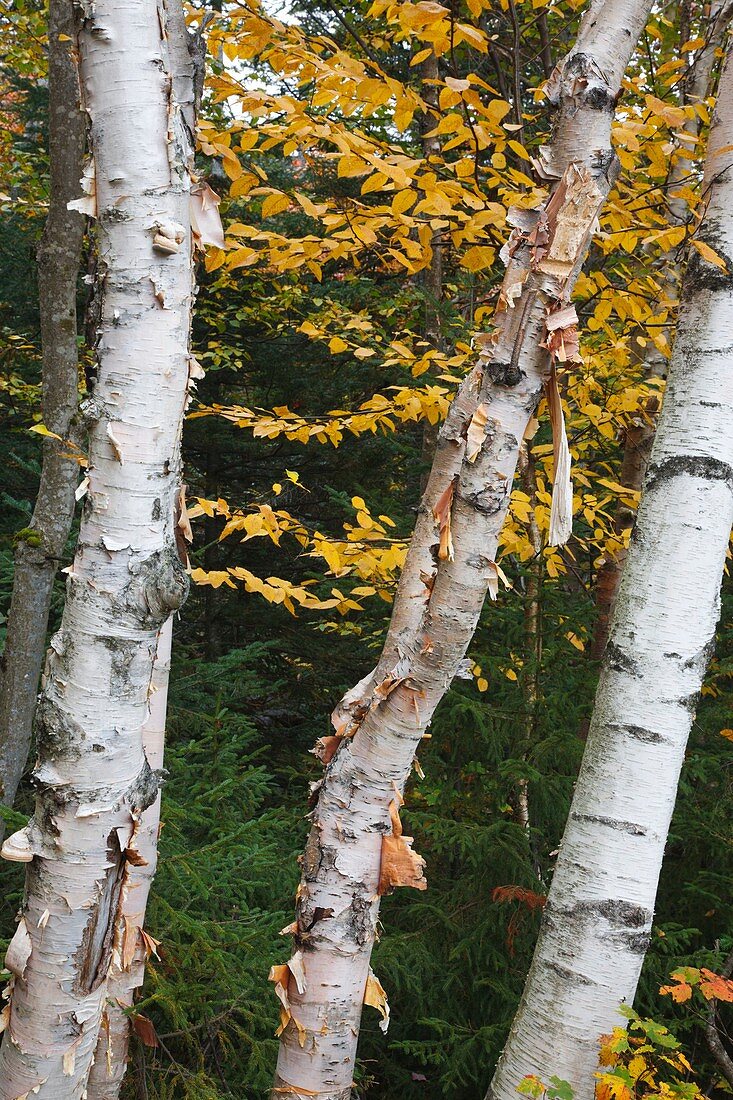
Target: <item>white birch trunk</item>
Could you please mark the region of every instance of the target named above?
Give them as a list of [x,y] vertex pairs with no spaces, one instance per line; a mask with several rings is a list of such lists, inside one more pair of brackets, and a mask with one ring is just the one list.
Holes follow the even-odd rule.
[[31,826],[5,841],[4,856],[29,861],[26,897],[7,962],[15,977],[0,1056],[0,1099],[76,1100],[83,1096],[99,1029],[121,898],[143,812],[156,801],[159,782],[143,750],[142,729],[147,718],[149,689],[159,630],[185,597],[187,578],[176,548],[180,434],[189,374],[189,330],[193,291],[189,200],[191,135],[185,116],[192,97],[177,36],[167,33],[179,4],[142,0],[97,0],[83,5],[79,41],[82,93],[90,121],[95,184],[87,187],[98,221],[102,307],[97,349],[99,377],[84,409],[90,433],[89,481],[77,550],[69,577],[62,624],[50,647],[38,717],[37,803]]
[[[698,31],[705,44],[697,50],[691,70],[681,89],[683,106],[699,104],[713,93],[716,58],[733,11],[731,0],[713,0],[702,14]],[[647,403],[646,416],[639,416],[627,424],[624,445],[624,455],[619,478],[621,484],[637,492],[641,490],[654,438],[659,404],[657,396],[652,396]],[[676,192],[687,182],[691,164],[697,157],[696,149],[702,126],[702,119],[697,114],[686,118],[676,134],[681,146],[678,157],[671,166],[666,186],[670,225],[686,225],[690,220],[691,214],[687,201]],[[627,550],[621,547],[615,554],[609,551],[596,576],[596,603],[598,612],[590,654],[593,658],[601,658],[605,647]],[[677,249],[671,249],[657,260],[657,267],[662,277],[660,307],[667,307],[671,316],[664,333],[667,340],[671,340],[680,282],[680,263]],[[643,356],[645,379],[665,378],[668,370],[668,359],[651,340],[647,340]],[[619,535],[633,526],[635,511],[626,504],[618,503],[613,526]]]
[[368,969],[379,909],[379,895],[392,885],[425,886],[421,862],[401,835],[396,809],[420,741],[436,707],[454,678],[475,630],[487,590],[496,586],[495,558],[522,439],[548,376],[549,359],[540,342],[547,338],[549,313],[566,305],[616,169],[609,131],[623,74],[650,7],[648,0],[594,0],[583,19],[577,46],[556,70],[547,92],[558,113],[552,142],[541,159],[548,178],[558,181],[535,226],[523,221],[511,237],[506,276],[491,340],[485,340],[480,363],[463,384],[443,426],[398,593],[388,639],[378,668],[346,696],[334,713],[335,736],[318,745],[327,765],[304,858],[294,929],[295,952],[287,968],[274,968],[284,1025],[273,1097],[304,1094],[327,1100],[346,1100],[350,1097],[362,1003],[382,1004],[383,993]]
[[[121,893],[119,917],[106,993],[106,1002],[93,1063],[87,1085],[87,1100],[118,1100],[127,1065],[131,1025],[125,1010],[133,1005],[137,991],[143,984],[149,947],[142,935],[148,898],[157,866],[161,797],[160,791],[154,802],[142,814],[136,840],[137,862],[129,866]],[[161,630],[150,684],[149,715],[142,732],[143,746],[150,767],[156,772],[163,768],[165,732],[173,621],[171,616]]]
[[[677,337],[662,412],[605,655],[586,750],[544,916],[542,930],[520,1007],[487,1097],[497,1100],[515,1100],[517,1084],[529,1073],[546,1080],[553,1074],[571,1084],[576,1100],[593,1097],[599,1037],[620,1023],[618,1004],[632,1003],[651,930],[657,885],[681,767],[703,677],[712,650],[719,611],[719,591],[733,515],[733,278],[692,251],[684,282]],[[721,82],[705,170],[706,209],[699,235],[733,266],[733,67],[729,53]]]

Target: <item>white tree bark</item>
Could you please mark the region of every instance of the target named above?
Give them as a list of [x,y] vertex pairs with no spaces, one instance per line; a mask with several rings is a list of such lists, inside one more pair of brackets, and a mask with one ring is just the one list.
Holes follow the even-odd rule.
[[89,478],[78,545],[69,578],[62,624],[50,647],[37,721],[39,758],[34,774],[38,800],[31,826],[5,841],[4,856],[29,862],[25,902],[6,962],[14,974],[9,1016],[0,1054],[0,1099],[16,1100],[29,1094],[43,1100],[77,1100],[84,1094],[104,1003],[119,909],[130,864],[135,864],[141,814],[156,801],[159,783],[141,743],[159,630],[184,598],[188,580],[176,547],[179,500],[180,434],[189,374],[189,332],[193,290],[189,196],[192,137],[187,119],[193,97],[189,57],[181,53],[179,0],[97,0],[83,4],[79,43],[82,92],[91,123],[92,170],[88,171],[84,208],[96,212],[99,237],[101,314],[97,348],[97,382],[84,407],[90,434]]
[[487,1097],[497,1100],[514,1100],[518,1083],[529,1073],[546,1080],[553,1074],[570,1083],[577,1100],[593,1097],[599,1036],[619,1023],[618,1004],[633,1000],[652,925],[655,897],[682,761],[719,614],[719,589],[733,518],[733,292],[733,84],[733,65],[728,52],[710,138],[705,173],[706,207],[699,236],[729,262],[726,273],[693,250],[684,281],[678,331],[661,417],[603,664],[588,741],[544,917],[541,934],[520,1007]]
[[[733,10],[730,0],[713,0],[701,15],[697,34],[689,37],[701,37],[704,43],[696,52],[689,74],[680,87],[682,105],[698,105],[714,92],[716,62]],[[637,416],[626,425],[624,453],[619,479],[621,484],[638,492],[642,486],[654,438],[659,405],[657,396],[652,396],[647,403],[646,416]],[[697,158],[697,146],[702,127],[702,118],[697,114],[686,118],[676,134],[681,146],[678,156],[671,166],[666,186],[670,223],[682,226],[690,222],[691,212],[687,202],[678,192],[687,181],[692,162]],[[622,547],[615,553],[608,553],[599,570],[596,580],[597,617],[590,654],[594,658],[600,658],[605,647],[627,550]],[[671,315],[665,330],[667,341],[671,340],[674,315],[680,284],[680,263],[677,249],[671,249],[656,262],[663,281],[659,306],[667,307]],[[647,340],[644,356],[644,374],[647,379],[667,377],[668,359],[651,340]],[[619,535],[634,525],[635,513],[627,504],[618,503],[613,526]]]
[[[128,867],[120,899],[119,915],[106,994],[106,1002],[93,1063],[87,1084],[87,1100],[117,1100],[126,1071],[131,1027],[129,1016],[124,1011],[133,1005],[136,992],[143,984],[147,959],[154,944],[143,936],[146,908],[157,865],[161,796],[159,791],[156,800],[142,814],[136,840],[137,861]],[[163,768],[168,688],[170,669],[173,617],[161,628],[150,686],[149,715],[142,732],[144,752],[151,768],[156,772]]]
[[[559,328],[553,321],[566,306],[616,169],[609,131],[623,74],[651,6],[647,0],[593,0],[582,22],[578,43],[552,76],[547,96],[558,111],[552,143],[542,154],[540,167],[555,184],[551,198],[536,216],[517,223],[507,249],[507,269],[492,337],[484,339],[479,364],[463,384],[443,426],[398,593],[388,638],[378,667],[348,694],[334,712],[335,735],[320,740],[318,750],[327,765],[305,853],[294,927],[295,952],[288,965],[272,969],[283,1008],[283,1030],[273,1097],[307,1094],[323,1100],[346,1100],[350,1096],[362,1002],[371,1003],[387,1014],[383,991],[369,969],[381,894],[396,885],[425,886],[421,861],[401,834],[398,805],[420,741],[436,707],[454,678],[475,630],[487,590],[495,591],[497,546],[508,503],[521,441],[548,378],[549,358],[543,345]],[[571,343],[575,328],[569,321],[564,334]]]

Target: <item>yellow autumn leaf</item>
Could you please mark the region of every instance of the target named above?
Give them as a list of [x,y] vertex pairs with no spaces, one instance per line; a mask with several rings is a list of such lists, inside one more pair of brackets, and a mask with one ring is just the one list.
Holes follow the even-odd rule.
[[261,211],[263,219],[282,212],[288,208],[290,204],[290,197],[278,192],[267,196],[263,202]]
[[296,192],[295,197],[303,208],[306,214],[314,218],[319,218],[327,209],[326,205],[316,206],[308,196],[300,192]]
[[33,432],[42,436],[56,439],[62,441],[62,437],[55,433],[51,432],[44,424],[40,423],[30,427],[29,431]]
[[396,216],[403,214],[413,206],[417,198],[417,192],[408,189],[397,192],[391,204],[392,213]]
[[635,1082],[647,1069],[647,1063],[643,1056],[639,1055],[636,1055],[629,1060],[627,1068],[631,1077]]
[[410,66],[414,67],[418,65],[428,58],[434,52],[431,46],[420,51],[414,55],[410,62]]
[[479,271],[490,267],[494,260],[495,256],[495,248],[488,246],[474,245],[467,250],[460,259],[461,266],[472,272]]
[[338,176],[342,178],[367,174],[370,170],[370,166],[364,162],[361,158],[351,154],[347,154],[339,159],[337,172]]
[[650,94],[645,96],[645,103],[648,109],[655,115],[671,126],[679,126],[683,123],[686,116],[683,108],[665,102]]
[[697,239],[692,239],[691,244],[707,262],[716,266],[722,270],[727,271],[727,266],[725,260],[720,256],[706,243]]

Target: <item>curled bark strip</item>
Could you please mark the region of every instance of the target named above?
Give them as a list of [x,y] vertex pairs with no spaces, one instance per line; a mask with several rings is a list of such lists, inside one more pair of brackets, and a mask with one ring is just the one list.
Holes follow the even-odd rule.
[[544,345],[550,353],[553,361],[563,363],[570,361],[582,362],[579,346],[578,319],[575,306],[571,304],[551,310],[546,317],[546,327],[547,335]]
[[218,210],[220,198],[207,184],[203,184],[191,190],[191,221],[194,238],[197,247],[203,249],[209,246],[224,248],[225,243],[222,225]]
[[312,752],[326,766],[328,765],[344,739],[342,736],[334,735],[330,735],[319,738],[316,743]]
[[433,515],[438,525],[439,531],[439,538],[438,559],[443,560],[453,560],[454,553],[451,532],[451,511],[457,478],[453,479],[441,494],[433,508]]
[[399,814],[399,807],[402,802],[401,796],[390,803],[389,811],[392,828],[392,835],[382,837],[381,859],[378,890],[380,896],[399,886],[407,886],[422,890],[427,889],[427,882],[424,876],[425,860],[412,850],[413,838],[403,835],[403,829]]
[[278,1077],[278,1082],[272,1091],[275,1096],[315,1096],[319,1095],[315,1091],[297,1087],[293,1085],[283,1082]]
[[489,406],[482,402],[477,407],[471,419],[468,429],[467,438],[466,458],[470,463],[475,461],[484,443],[487,429]]
[[552,546],[564,545],[572,532],[572,511],[573,495],[572,482],[570,477],[571,461],[566,432],[563,409],[557,382],[556,370],[553,364],[545,389],[552,428],[554,460],[554,469],[548,544]]
[[381,1030],[386,1034],[388,1030],[390,1019],[390,1011],[386,993],[379,980],[370,968],[368,976],[364,996],[364,1004],[374,1007],[380,1014],[381,1018],[379,1025]]
[[5,961],[6,968],[19,979],[24,977],[26,967],[32,951],[32,945],[25,918],[21,917],[13,937],[6,952]]
[[276,1032],[276,1036],[280,1036],[288,1026],[292,1022],[297,1033],[299,1045],[303,1048],[306,1037],[306,1032],[292,1013],[288,990],[292,978],[299,993],[304,993],[307,987],[303,955],[298,950],[287,963],[273,966],[270,971],[268,980],[274,983],[276,996],[280,1002],[280,1024]]

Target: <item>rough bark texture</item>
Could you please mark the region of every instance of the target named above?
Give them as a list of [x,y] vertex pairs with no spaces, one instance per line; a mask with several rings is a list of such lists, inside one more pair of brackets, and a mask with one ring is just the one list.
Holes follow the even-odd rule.
[[593,1097],[599,1036],[619,1023],[618,1003],[632,1003],[650,934],[657,886],[681,765],[701,683],[712,650],[719,611],[719,590],[733,516],[733,267],[733,66],[728,53],[710,139],[705,176],[706,208],[699,236],[729,262],[726,273],[693,252],[684,281],[678,331],[662,412],[604,660],[588,742],[545,912],[541,934],[518,1013],[488,1095],[496,1100],[512,1100],[524,1075],[536,1074],[546,1081],[553,1074],[570,1083],[577,1100]]
[[[714,0],[702,17],[703,26],[698,29],[705,43],[696,53],[694,64],[682,86],[682,103],[692,105],[702,102],[713,91],[716,66],[716,52],[720,47],[733,10],[730,0]],[[641,490],[655,435],[659,403],[657,396],[652,396],[647,403],[646,415],[637,417],[627,427],[619,483],[637,492]],[[622,548],[615,553],[610,553],[600,566],[596,582],[596,602],[598,613],[590,653],[593,658],[600,658],[605,648],[627,551]],[[681,147],[679,156],[670,169],[667,190],[670,224],[684,225],[689,221],[690,211],[686,201],[676,193],[678,188],[687,182],[690,166],[683,153],[687,151],[692,159],[696,156],[696,145],[701,129],[701,118],[697,115],[686,119],[677,134]],[[676,251],[671,251],[661,258],[660,266],[664,274],[660,307],[667,306],[672,314],[677,303],[680,274]],[[668,360],[652,341],[647,340],[644,358],[644,372],[647,379],[667,377]],[[635,511],[624,504],[619,504],[614,521],[614,530],[620,537],[634,525]],[[683,44],[690,36],[689,25],[682,40]],[[665,332],[669,339],[672,328],[671,323]]]
[[29,862],[25,902],[6,962],[14,975],[9,1018],[0,1053],[0,1099],[15,1100],[30,1092],[41,1100],[78,1100],[83,1096],[97,1038],[114,946],[114,935],[129,866],[134,863],[141,815],[157,798],[159,781],[143,751],[142,734],[159,631],[186,594],[187,577],[176,548],[179,495],[180,432],[189,376],[189,333],[193,288],[190,218],[191,107],[193,94],[188,55],[183,56],[172,13],[181,10],[176,0],[98,0],[84,5],[78,39],[83,100],[91,121],[92,170],[86,170],[87,201],[98,217],[101,315],[97,341],[97,381],[83,408],[90,434],[89,476],[78,546],[69,576],[62,625],[51,643],[37,719],[36,811],[28,828],[5,841],[4,856]]
[[[79,212],[67,210],[67,203],[78,194],[84,148],[86,125],[79,98],[78,78],[72,54],[75,25],[72,0],[51,0],[49,15],[49,131],[50,193],[49,210],[38,253],[38,276],[42,353],[42,410],[45,427],[67,441],[72,435],[77,408],[78,378],[76,294],[85,220]],[[79,468],[74,460],[63,456],[69,452],[69,444],[46,436],[43,442],[43,458],[38,494],[30,526],[18,535],[14,557],[14,580],[0,684],[0,802],[12,806],[29,753],[40,676],[46,645],[46,634],[53,583],[66,546],[73,517]],[[0,838],[5,829],[0,821]]]
[[[532,560],[528,563],[524,596],[524,661],[521,680],[525,709],[524,722],[524,735],[519,738],[517,748],[525,762],[536,741],[543,645],[541,595],[542,591],[542,537],[536,518],[536,473],[533,458],[526,446],[520,455],[519,466],[523,488],[529,499],[531,512],[527,526],[527,533],[534,552]],[[525,777],[517,781],[517,819],[526,833],[528,846],[538,880],[543,886],[542,871],[533,837],[529,797],[529,782]]]
[[421,863],[398,828],[397,809],[418,745],[436,707],[458,671],[477,623],[487,590],[496,590],[496,548],[507,508],[520,444],[548,377],[549,359],[541,342],[549,342],[552,313],[565,308],[616,168],[610,144],[610,126],[622,76],[650,6],[637,0],[595,0],[582,22],[577,46],[553,74],[547,96],[558,111],[553,140],[541,156],[541,169],[555,185],[551,199],[533,217],[519,217],[506,250],[507,271],[491,337],[482,339],[481,360],[461,386],[439,436],[436,454],[398,591],[390,631],[378,667],[348,694],[334,711],[335,736],[321,739],[318,748],[327,765],[304,858],[296,912],[295,952],[286,969],[275,968],[272,975],[283,1005],[283,1029],[274,1096],[308,1094],[323,1100],[346,1100],[350,1096],[362,1002],[382,1004],[382,993],[369,968],[381,893],[387,881],[422,886]]
[[[423,273],[424,315],[424,334],[428,342],[437,350],[442,350],[441,307],[443,288],[443,255],[442,230],[436,230],[431,243],[432,254],[429,265]],[[423,156],[428,164],[433,157],[441,157],[441,137],[432,133],[440,120],[440,113],[438,92],[439,68],[437,55],[432,53],[420,66],[422,79],[421,94],[429,109],[421,118]],[[434,455],[440,426],[426,420],[423,427],[422,446],[422,458],[428,467]],[[424,492],[427,481],[428,469],[421,478],[420,493]]]
[[[652,397],[646,411],[648,418],[639,417],[627,426],[624,441],[624,449],[619,481],[621,485],[634,491],[640,491],[643,483],[655,434],[658,398]],[[611,620],[616,601],[627,550],[622,546],[616,553],[608,553],[598,571],[595,588],[597,615],[590,652],[592,658],[597,659],[601,657],[607,643]],[[635,519],[635,510],[624,503],[619,503],[614,514],[614,532],[620,540],[633,526]],[[650,370],[647,377],[661,377]]]
[[[87,1088],[87,1100],[118,1100],[127,1065],[131,1025],[125,1010],[133,1004],[136,992],[143,984],[146,962],[154,943],[142,935],[148,898],[156,869],[161,796],[159,792],[154,802],[142,814],[136,838],[136,852],[140,858],[128,867],[120,899],[120,910],[106,995],[106,1005]],[[161,629],[150,688],[149,715],[143,729],[143,747],[150,767],[156,772],[163,768],[165,729],[173,621],[172,616]]]

